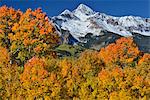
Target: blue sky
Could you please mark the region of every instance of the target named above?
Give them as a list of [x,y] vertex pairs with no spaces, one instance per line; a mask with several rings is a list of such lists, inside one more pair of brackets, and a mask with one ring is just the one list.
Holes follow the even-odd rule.
[[150,0],[0,0],[0,5],[6,5],[10,7],[11,6],[16,9],[22,9],[20,10],[24,11],[28,8],[30,8],[34,9],[40,7],[44,10],[43,11],[47,13],[47,15],[52,16],[58,15],[60,13],[64,10],[67,9],[72,10],[74,9],[81,3],[85,4],[92,8],[93,10],[97,11],[111,15],[118,16],[122,16],[131,15],[145,17],[150,17]]

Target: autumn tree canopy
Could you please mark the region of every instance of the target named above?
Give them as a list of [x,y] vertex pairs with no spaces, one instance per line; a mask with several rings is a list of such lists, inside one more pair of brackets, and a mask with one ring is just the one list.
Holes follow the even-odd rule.
[[121,38],[117,40],[116,43],[113,43],[104,48],[101,49],[99,55],[104,62],[109,65],[109,64],[113,64],[117,65],[122,66],[122,67],[128,65],[129,63],[132,67],[132,63],[134,67],[134,60],[135,62],[138,58],[140,54],[140,52],[138,48],[134,42],[132,38]]
[[51,48],[55,47],[59,42],[59,37],[54,28],[52,24],[49,20],[45,13],[44,14],[40,8],[39,8],[33,11],[31,9],[27,9],[25,13],[23,13],[19,10],[14,10],[13,8],[9,8],[5,6],[2,6],[0,9],[0,14],[1,12],[0,19],[0,39],[2,46],[6,47],[10,51],[12,60],[17,60],[18,64],[19,63],[23,62],[29,59],[33,56],[38,55],[52,54],[52,52]]
[[114,43],[110,44],[99,51],[93,50],[86,50],[77,57],[54,57],[56,53],[55,53],[53,48],[59,44],[59,37],[54,28],[52,23],[49,20],[45,13],[39,8],[33,11],[31,9],[27,9],[24,13],[19,10],[14,10],[13,8],[9,8],[3,5],[0,9],[0,100],[56,100],[96,100],[119,100],[123,99],[128,100],[148,100],[150,97],[150,54],[141,52],[138,48],[134,42],[132,38],[126,38],[124,37],[119,39]]

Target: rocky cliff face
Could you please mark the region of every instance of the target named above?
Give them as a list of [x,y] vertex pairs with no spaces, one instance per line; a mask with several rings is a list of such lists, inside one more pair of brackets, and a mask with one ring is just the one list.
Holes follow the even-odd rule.
[[136,34],[133,35],[133,38],[135,42],[138,46],[140,50],[146,52],[150,53],[150,36],[146,36],[142,35],[136,33]]
[[73,11],[66,10],[59,15],[57,16],[52,17],[51,19],[55,24],[63,39],[66,43],[76,44],[77,43],[82,45],[88,48],[99,49],[107,45],[112,42],[113,42],[120,37],[124,36],[125,37],[133,37],[133,38],[141,50],[142,50],[146,52],[150,52],[150,18],[145,18],[130,16],[119,17],[115,17],[101,13],[93,11],[93,10],[85,5],[81,4]]

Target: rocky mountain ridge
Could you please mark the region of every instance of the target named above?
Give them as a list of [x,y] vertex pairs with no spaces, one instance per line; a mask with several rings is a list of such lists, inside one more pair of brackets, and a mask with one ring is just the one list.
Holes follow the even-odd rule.
[[66,42],[66,36],[68,44],[71,41],[71,43],[78,43],[76,42],[83,43],[85,47],[86,46],[90,48],[99,49],[104,46],[105,46],[110,43],[113,42],[120,37],[132,37],[142,50],[150,52],[150,18],[144,18],[132,16],[116,17],[104,14],[105,13],[96,12],[87,6],[83,4],[80,4],[76,9],[72,11],[66,10],[57,16],[52,17],[51,20],[54,22],[57,29],[60,33],[60,34],[64,39]]

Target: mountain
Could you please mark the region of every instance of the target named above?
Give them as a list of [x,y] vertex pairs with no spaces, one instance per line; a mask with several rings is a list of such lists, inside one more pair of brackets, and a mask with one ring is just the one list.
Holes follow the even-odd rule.
[[81,43],[85,44],[85,46],[90,47],[97,49],[99,49],[104,46],[105,46],[111,42],[113,42],[118,38],[123,36],[126,37],[133,37],[137,43],[141,48],[142,49],[146,51],[150,51],[150,18],[144,18],[132,16],[116,17],[104,14],[105,13],[96,12],[87,6],[83,4],[80,4],[76,9],[72,11],[66,10],[57,16],[52,17],[51,19],[55,24],[60,33],[63,37],[65,36],[74,38],[77,41]]

